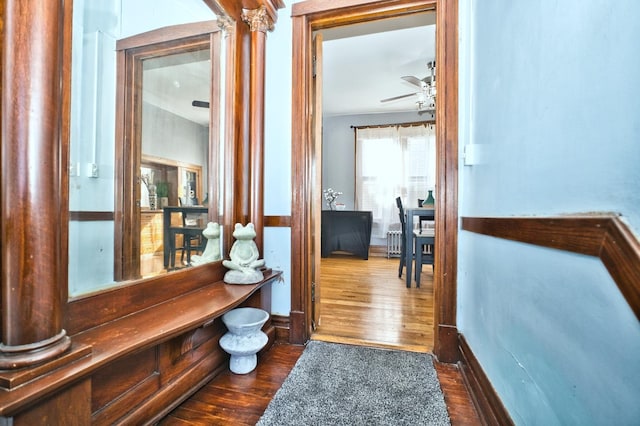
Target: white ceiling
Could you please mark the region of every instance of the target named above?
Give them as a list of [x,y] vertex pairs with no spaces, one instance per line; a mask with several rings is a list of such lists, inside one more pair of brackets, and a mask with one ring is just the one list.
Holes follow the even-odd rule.
[[[401,76],[414,76],[421,79],[428,75],[427,63],[435,59],[435,12],[408,15],[409,16],[323,30],[323,116],[417,111],[416,96],[383,103],[382,99],[416,92],[419,88],[403,80]],[[145,71],[145,100],[180,116],[204,125],[208,122],[209,111],[205,108],[198,108],[191,105],[192,100],[209,101],[208,85],[209,73],[205,70],[209,60],[201,61],[192,58],[179,61]]]
[[421,79],[428,75],[427,63],[435,59],[435,12],[430,12],[410,16],[327,30],[323,30],[323,114],[327,116],[407,111],[417,111],[417,97],[413,96],[399,100],[382,103],[381,99],[417,92],[417,87],[403,80],[401,76],[414,76]]
[[193,100],[209,102],[210,98],[211,63],[208,49],[177,54],[165,57],[149,59],[145,61],[143,94],[145,102],[202,125],[207,126],[209,122],[209,108],[196,107],[192,105]]

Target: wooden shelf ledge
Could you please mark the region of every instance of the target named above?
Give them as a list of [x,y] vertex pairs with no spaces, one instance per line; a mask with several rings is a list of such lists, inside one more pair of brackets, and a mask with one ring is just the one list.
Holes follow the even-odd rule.
[[8,416],[70,384],[90,376],[94,371],[116,360],[159,344],[193,329],[210,325],[214,320],[230,310],[239,306],[261,288],[279,278],[283,273],[276,271],[265,274],[264,280],[257,284],[241,285],[226,284],[220,281],[142,310],[71,336],[72,340],[72,348],[66,354],[72,361],[66,364],[60,362],[46,374],[38,374],[44,370],[42,365],[16,371],[0,371],[0,412],[0,416]]

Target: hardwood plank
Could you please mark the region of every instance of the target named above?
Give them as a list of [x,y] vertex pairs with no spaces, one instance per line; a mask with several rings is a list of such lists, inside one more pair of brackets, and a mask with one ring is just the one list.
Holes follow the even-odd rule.
[[422,267],[421,288],[406,288],[404,278],[398,278],[399,259],[389,259],[381,257],[371,257],[366,261],[347,255],[334,254],[330,257],[322,259],[320,270],[320,322],[311,339],[324,341],[399,349],[417,352],[430,352],[433,346],[433,268]]
[[452,425],[456,426],[479,425],[481,422],[479,417],[471,402],[470,396],[465,386],[461,373],[456,365],[436,362],[434,364],[445,400]]
[[163,426],[172,425],[254,425],[258,420],[304,350],[304,346],[285,344],[275,344],[270,350],[259,357],[257,368],[251,373],[244,375],[237,375],[227,370],[215,378],[167,416],[158,424]]

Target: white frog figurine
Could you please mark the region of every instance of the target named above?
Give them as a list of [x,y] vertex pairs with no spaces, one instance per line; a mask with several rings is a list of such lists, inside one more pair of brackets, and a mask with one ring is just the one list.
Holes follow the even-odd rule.
[[195,255],[191,256],[191,264],[195,266],[210,262],[213,262],[221,259],[220,236],[221,233],[219,224],[215,222],[209,222],[202,233],[207,240],[206,247],[201,255]]
[[231,260],[224,260],[223,265],[229,269],[224,276],[224,282],[231,284],[252,284],[262,281],[264,277],[262,272],[258,268],[262,267],[265,263],[264,259],[258,259],[259,255],[258,248],[254,241],[256,234],[253,223],[248,223],[244,228],[241,224],[237,223],[233,232],[233,236],[236,240],[231,248],[230,255]]

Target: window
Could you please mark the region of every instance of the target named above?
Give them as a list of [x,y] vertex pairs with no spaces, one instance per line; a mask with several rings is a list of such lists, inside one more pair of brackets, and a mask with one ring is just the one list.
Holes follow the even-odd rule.
[[417,206],[418,199],[425,199],[428,191],[435,189],[435,124],[430,123],[411,126],[393,126],[370,128],[356,128],[356,209],[373,211],[372,237],[383,238],[392,225],[399,223],[397,206],[395,200],[399,195],[406,206]]

